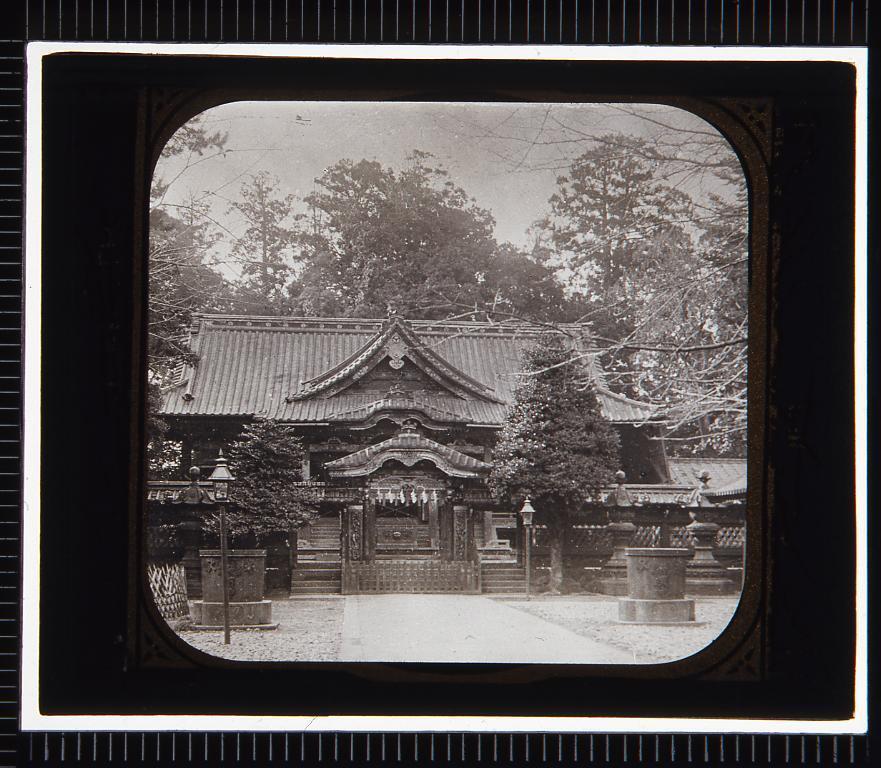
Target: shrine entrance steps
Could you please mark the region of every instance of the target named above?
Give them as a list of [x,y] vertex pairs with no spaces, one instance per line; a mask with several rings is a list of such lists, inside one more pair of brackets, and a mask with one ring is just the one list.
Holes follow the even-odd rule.
[[526,590],[526,576],[524,567],[508,563],[502,563],[482,562],[481,571],[482,593],[487,594],[524,594]]
[[324,562],[318,561],[298,563],[292,574],[291,589],[291,596],[314,594],[341,594],[341,566],[339,561],[335,562]]
[[[292,580],[292,592],[296,592],[294,586],[298,580],[322,580],[322,575],[307,573],[312,570],[321,571],[336,570],[337,593],[339,589],[340,549],[340,523],[338,518],[331,517],[316,519],[302,529],[298,535],[297,563]],[[298,579],[298,572],[304,575]]]
[[[371,566],[363,566],[365,580],[363,592],[407,592],[415,594],[437,592],[468,592],[474,590],[475,579],[473,575],[458,574],[459,568],[455,568],[456,574],[445,572],[450,567],[430,566],[427,562],[421,566],[416,562],[400,563],[378,561]],[[291,584],[291,595],[341,594],[342,569],[340,562],[299,562],[293,572]],[[526,594],[525,568],[512,564],[483,562],[481,566],[480,585],[482,594]]]

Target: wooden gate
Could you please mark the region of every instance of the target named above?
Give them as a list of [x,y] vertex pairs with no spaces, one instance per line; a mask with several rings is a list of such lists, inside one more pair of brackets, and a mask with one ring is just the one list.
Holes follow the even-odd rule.
[[374,593],[479,593],[481,589],[481,573],[473,533],[474,525],[472,511],[463,505],[441,504],[437,510],[439,537],[435,545],[430,531],[428,546],[417,534],[416,527],[411,531],[405,524],[385,530],[381,524],[383,540],[378,553],[377,540],[377,505],[368,498],[365,504],[350,505],[344,510],[342,532],[341,590],[343,594]]
[[342,594],[374,593],[481,593],[479,565],[469,561],[452,561],[428,560],[422,561],[392,560],[380,560],[371,562],[349,562],[343,564],[342,577]]

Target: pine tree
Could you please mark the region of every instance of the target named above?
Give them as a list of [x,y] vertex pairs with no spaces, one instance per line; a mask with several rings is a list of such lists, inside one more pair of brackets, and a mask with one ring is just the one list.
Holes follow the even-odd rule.
[[234,259],[241,263],[241,278],[239,286],[239,299],[248,306],[251,314],[285,314],[289,311],[286,302],[288,284],[292,280],[297,266],[293,247],[294,195],[282,195],[278,178],[262,170],[240,187],[241,199],[231,204],[230,210],[238,213],[245,220],[245,230],[235,242],[231,252]]
[[293,428],[271,419],[258,419],[246,426],[230,452],[230,468],[236,479],[232,496],[234,506],[229,515],[230,530],[233,535],[250,533],[258,535],[296,528],[312,519],[317,513],[317,500],[312,489],[296,485],[302,480],[302,462],[305,455],[302,443]]
[[531,499],[536,510],[536,523],[546,525],[549,534],[551,555],[551,591],[559,592],[563,576],[563,540],[570,523],[571,514],[613,479],[614,472],[619,468],[619,437],[613,426],[602,416],[595,392],[580,362],[572,359],[560,336],[550,336],[526,354],[524,369],[525,376],[516,393],[516,398],[494,450],[490,486],[497,501],[519,508],[526,496]]

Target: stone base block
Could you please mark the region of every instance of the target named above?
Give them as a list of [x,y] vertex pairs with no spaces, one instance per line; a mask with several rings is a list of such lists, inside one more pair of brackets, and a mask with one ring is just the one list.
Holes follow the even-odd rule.
[[[273,629],[279,625],[271,623],[271,610],[272,604],[270,600],[263,600],[254,602],[235,602],[229,604],[230,627],[237,629],[256,629],[260,628]],[[215,629],[223,627],[223,604],[216,602],[206,602],[199,600],[192,603],[192,612],[195,628]]]
[[722,577],[723,578],[686,578],[685,594],[697,596],[717,596],[732,595],[737,592],[734,582],[730,579]]
[[741,567],[733,566],[726,569],[728,576],[733,583],[735,592],[740,592],[743,588],[743,568]]
[[658,600],[625,598],[618,601],[618,621],[623,623],[674,624],[693,623],[695,619],[695,604],[693,600],[687,599],[662,599]]
[[602,594],[614,596],[625,596],[629,594],[629,586],[626,578],[599,578],[596,583],[598,591]]

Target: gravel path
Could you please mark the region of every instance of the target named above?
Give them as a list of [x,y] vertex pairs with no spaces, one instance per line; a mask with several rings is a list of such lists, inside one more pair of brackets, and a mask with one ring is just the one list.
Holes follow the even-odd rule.
[[341,660],[386,662],[615,664],[629,662],[629,655],[614,646],[594,640],[540,616],[530,615],[482,595],[404,594],[352,595],[346,597]]
[[671,661],[688,657],[710,644],[727,626],[739,602],[739,598],[724,598],[696,599],[695,607],[697,624],[692,626],[630,625],[617,623],[617,599],[602,596],[578,597],[549,597],[530,600],[504,600],[508,605],[566,628],[583,636],[620,649],[632,655],[633,663],[654,663]]
[[[585,646],[584,658],[578,662],[658,663],[684,658],[709,645],[726,627],[739,603],[737,598],[696,599],[696,626],[625,625],[617,623],[617,599],[604,596],[578,596],[540,597],[527,601],[522,598],[447,597],[442,615],[436,610],[427,611],[430,622],[423,616],[422,604],[442,599],[438,596],[407,596],[396,603],[392,596],[345,597],[274,599],[271,617],[280,627],[272,631],[233,631],[230,646],[223,646],[222,632],[185,630],[176,632],[186,642],[204,652],[223,658],[251,661],[315,661],[400,659],[401,654],[413,661],[437,660],[460,661],[511,661],[554,661],[546,655],[566,657],[579,650],[555,637],[552,650],[537,651],[519,635],[532,627],[527,622],[505,621],[505,611],[528,614],[549,623],[541,638],[556,626],[608,648],[609,659],[595,651],[601,646]],[[479,658],[488,646],[510,645],[513,639],[516,651],[510,650],[511,659]],[[461,619],[471,628],[456,641],[455,627],[458,612],[470,615]],[[359,617],[357,632],[352,626],[352,610],[357,604]],[[437,630],[445,639],[439,643],[426,643]],[[344,624],[347,600],[350,604],[348,624]],[[404,626],[418,631],[401,634]],[[610,658],[624,651],[620,658]]]
[[252,661],[333,661],[339,658],[342,631],[344,602],[341,598],[313,599],[292,599],[273,600],[272,621],[280,624],[277,630],[238,631],[232,630],[230,646],[223,645],[223,633],[219,631],[182,631],[176,632],[185,642],[202,651],[221,658]]

